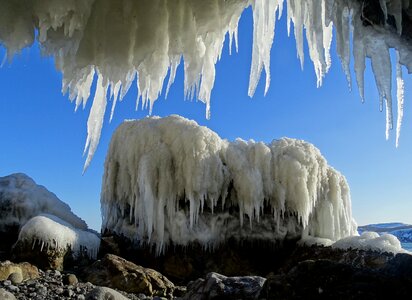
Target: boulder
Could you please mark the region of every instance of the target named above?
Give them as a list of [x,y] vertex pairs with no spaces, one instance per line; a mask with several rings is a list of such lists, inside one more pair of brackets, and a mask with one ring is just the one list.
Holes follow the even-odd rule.
[[174,288],[174,284],[161,274],[155,270],[142,267],[115,255],[111,254],[107,254],[102,259],[97,261],[83,271],[85,280],[100,286],[105,286],[118,289],[129,293],[133,293],[137,294],[142,293],[147,295],[166,296],[172,295]]
[[112,289],[105,287],[97,287],[92,290],[86,295],[86,300],[127,300],[129,299],[118,292]]
[[6,262],[0,262],[0,281],[3,281],[9,278],[11,274],[16,273],[21,274],[22,278],[22,281],[25,281],[29,279],[35,279],[39,277],[39,272],[36,266],[32,265],[29,263],[25,262],[17,264],[9,261],[4,261]]
[[182,299],[185,300],[195,300],[218,299],[255,299],[259,293],[266,279],[262,277],[256,276],[232,277],[227,277],[217,273],[212,272],[207,275],[205,279],[199,279],[188,284],[186,293]]
[[100,238],[93,232],[73,227],[71,224],[53,215],[46,214],[42,214],[31,219],[20,229],[18,240],[13,249],[13,254],[15,259],[20,260],[29,261],[44,269],[50,269],[61,270],[72,265],[78,265],[90,264],[96,257],[100,242]]
[[382,269],[374,269],[355,266],[326,259],[320,259],[318,260],[307,260],[299,263],[286,273],[272,274],[268,277],[259,295],[259,299],[404,299],[409,298],[412,292],[412,282],[406,278],[397,277],[386,274]]
[[3,300],[16,300],[15,296],[11,293],[7,291],[2,288],[0,288],[0,299]]
[[13,248],[13,259],[24,261],[29,261],[43,269],[51,269],[63,271],[64,267],[64,264],[66,257],[69,261],[72,254],[70,248],[54,248],[44,247],[40,244],[38,244],[33,247],[32,243],[28,241],[18,241]]

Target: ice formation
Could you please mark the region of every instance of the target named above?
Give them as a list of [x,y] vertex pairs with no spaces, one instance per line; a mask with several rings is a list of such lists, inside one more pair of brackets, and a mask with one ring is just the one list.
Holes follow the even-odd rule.
[[391,234],[386,234],[380,235],[375,232],[364,232],[359,236],[354,236],[343,238],[332,245],[332,247],[342,249],[348,249],[350,248],[355,249],[366,250],[370,250],[382,252],[403,253],[410,253],[403,249],[400,242],[397,237]]
[[100,243],[100,238],[93,233],[73,227],[72,225],[55,216],[47,214],[42,214],[31,219],[22,227],[18,238],[18,242],[27,242],[33,245],[33,246],[40,245],[41,249],[50,249],[63,250],[69,248],[73,251],[73,255],[77,256],[83,253],[89,257],[94,259],[96,258]]
[[330,166],[314,146],[303,141],[285,138],[268,143],[238,140],[231,142],[221,139],[215,132],[176,115],[164,118],[148,118],[138,121],[126,121],[116,131],[112,138],[106,160],[101,196],[102,218],[102,232],[108,231],[123,235],[134,241],[155,246],[159,254],[168,244],[185,245],[195,242],[212,247],[230,238],[273,241],[283,240],[286,236],[293,237],[312,236],[336,240],[356,233],[356,226],[351,214],[350,192],[345,178]]
[[[88,153],[85,166],[89,164],[98,143],[108,100],[112,99],[111,117],[118,100],[122,99],[136,78],[139,93],[136,106],[149,107],[151,112],[154,103],[161,93],[166,78],[168,78],[166,94],[174,80],[177,68],[183,60],[185,77],[184,82],[185,94],[189,97],[195,96],[206,104],[206,116],[210,117],[210,100],[215,78],[215,65],[221,54],[225,38],[228,33],[231,50],[233,39],[237,49],[238,21],[245,8],[252,6],[254,20],[252,61],[250,74],[249,95],[253,95],[262,71],[266,73],[266,93],[270,82],[270,52],[274,38],[276,19],[282,16],[284,0],[207,0],[159,0],[145,1],[123,0],[39,0],[23,1],[0,1],[0,43],[6,47],[8,57],[33,43],[37,29],[39,42],[44,54],[54,56],[57,69],[63,73],[63,92],[68,92],[77,109],[80,105],[86,105],[94,77],[99,77],[87,126],[88,136],[85,149]],[[387,137],[392,126],[392,67],[389,49],[396,48],[399,55],[397,70],[398,111],[397,132],[399,136],[402,119],[403,98],[402,65],[412,72],[411,49],[407,40],[402,35],[402,17],[410,15],[410,0],[378,1],[384,18],[381,22],[372,22],[364,12],[373,1],[321,0],[286,0],[288,31],[293,24],[298,56],[303,66],[304,54],[303,46],[305,34],[319,87],[331,64],[330,49],[334,24],[336,33],[337,51],[350,86],[351,84],[350,57],[350,42],[352,38],[355,72],[360,94],[363,100],[365,58],[370,57],[380,97],[381,110],[385,99],[387,120]]]
[[5,230],[10,226],[23,226],[29,219],[42,213],[48,213],[56,216],[75,227],[81,229],[87,229],[86,223],[72,212],[69,206],[57,198],[57,196],[49,191],[44,187],[35,183],[31,178],[24,174],[20,173],[16,173],[4,177],[0,177],[0,231]]

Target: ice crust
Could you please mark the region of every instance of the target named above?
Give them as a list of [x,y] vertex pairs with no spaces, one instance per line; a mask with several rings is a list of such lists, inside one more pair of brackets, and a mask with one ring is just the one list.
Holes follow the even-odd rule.
[[346,250],[350,248],[354,249],[367,250],[371,250],[381,252],[404,253],[410,253],[402,248],[401,244],[397,237],[391,234],[386,234],[380,235],[375,232],[364,232],[359,236],[353,236],[344,238],[334,243],[332,247]]
[[[266,75],[266,93],[270,83],[270,52],[274,38],[276,19],[281,17],[284,5],[287,11],[288,31],[293,23],[298,57],[304,66],[304,35],[309,48],[309,56],[313,64],[319,87],[331,64],[330,48],[334,24],[337,46],[337,52],[350,87],[351,85],[350,58],[351,39],[353,44],[354,69],[360,95],[364,100],[364,82],[365,58],[370,57],[380,97],[381,109],[386,105],[386,137],[393,125],[392,102],[392,66],[389,49],[394,47],[399,54],[397,74],[398,119],[396,132],[399,137],[403,111],[403,100],[402,65],[412,72],[412,52],[408,42],[401,38],[402,12],[409,11],[411,0],[380,1],[385,17],[383,26],[363,26],[361,1],[335,0],[275,0],[154,0],[150,1],[118,0],[37,0],[25,1],[0,1],[0,43],[6,47],[8,57],[33,43],[38,30],[38,40],[44,54],[54,56],[57,69],[63,73],[63,92],[67,92],[77,108],[86,105],[94,77],[99,78],[87,126],[88,134],[85,151],[88,152],[85,167],[88,166],[98,144],[108,100],[112,99],[111,118],[117,101],[122,100],[136,78],[139,93],[136,106],[149,107],[150,113],[168,77],[166,95],[174,80],[177,67],[183,62],[185,95],[190,98],[195,97],[206,104],[206,116],[210,118],[210,100],[215,78],[215,65],[221,55],[224,42],[227,34],[230,41],[230,50],[234,39],[237,50],[238,22],[243,11],[250,5],[253,11],[253,49],[249,88],[249,96],[253,95],[263,69]],[[397,30],[386,24],[389,15],[394,17]]]
[[231,238],[271,241],[275,242],[290,237],[302,237],[311,236],[335,240],[355,234],[357,228],[351,213],[350,191],[344,176],[329,166],[316,147],[303,141],[285,138],[268,143],[239,140],[232,142],[222,139],[213,131],[194,122],[178,116],[163,118],[154,117],[136,121],[125,121],[116,131],[112,138],[106,160],[101,195],[102,221],[102,232],[108,231],[123,235],[138,243],[152,245],[159,254],[170,244],[185,246],[195,241],[206,247],[212,247]]
[[16,226],[21,227],[31,218],[40,214],[45,213],[54,215],[75,227],[83,230],[87,229],[86,223],[72,212],[68,205],[57,198],[57,196],[49,191],[44,187],[35,183],[30,177],[22,173],[18,173],[3,177],[0,177],[0,231],[5,230],[10,226]]
[[40,244],[41,250],[46,249],[63,250],[70,248],[75,257],[84,254],[91,258],[96,259],[100,243],[100,238],[93,233],[73,227],[72,225],[55,216],[47,214],[43,214],[32,218],[21,228],[18,239],[18,242],[27,242],[33,245],[33,247]]

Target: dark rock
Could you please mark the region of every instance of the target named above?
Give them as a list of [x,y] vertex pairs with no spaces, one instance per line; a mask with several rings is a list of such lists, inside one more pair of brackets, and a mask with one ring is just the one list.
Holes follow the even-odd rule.
[[187,287],[187,292],[183,297],[184,300],[196,300],[219,299],[255,299],[259,293],[265,281],[264,278],[257,276],[233,277],[227,277],[217,273],[212,272],[207,275],[205,279],[199,279],[190,283]]
[[386,275],[380,270],[356,267],[349,264],[337,262],[330,260],[321,259],[317,260],[308,260],[299,263],[286,274],[273,274],[268,277],[259,295],[259,299],[406,299],[412,292],[412,283],[405,279]]
[[[117,245],[122,257],[140,265],[157,270],[166,276],[175,283],[184,285],[193,280],[204,277],[211,272],[216,272],[228,276],[246,276],[251,274],[263,276],[281,267],[296,247],[296,240],[291,238],[284,241],[282,243],[257,240],[253,241],[251,240],[239,241],[232,239],[212,249],[205,249],[202,245],[194,243],[186,247],[171,245],[165,249],[161,255],[156,255],[154,249],[149,246],[136,245],[126,238],[112,234],[106,232],[106,237],[110,237],[110,240]],[[106,250],[101,248],[99,253],[103,254]]]

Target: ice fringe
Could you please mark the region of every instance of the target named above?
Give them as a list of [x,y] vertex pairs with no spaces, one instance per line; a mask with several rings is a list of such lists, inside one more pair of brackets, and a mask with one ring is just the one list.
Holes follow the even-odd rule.
[[[270,52],[273,41],[276,18],[280,18],[284,4],[284,0],[166,0],[139,1],[129,0],[45,0],[19,1],[0,1],[0,43],[6,46],[9,59],[16,52],[33,43],[36,28],[43,53],[55,57],[56,66],[63,74],[63,90],[76,105],[76,109],[81,105],[86,106],[95,73],[100,79],[88,121],[88,136],[85,151],[88,151],[85,168],[89,165],[98,144],[108,98],[113,100],[111,118],[118,100],[122,100],[133,82],[137,78],[138,93],[137,106],[141,100],[142,107],[149,107],[151,112],[154,103],[161,93],[168,73],[167,93],[174,80],[177,68],[183,59],[185,76],[184,87],[186,96],[190,98],[195,96],[206,104],[206,116],[210,117],[210,100],[215,78],[215,65],[221,54],[225,38],[228,33],[231,47],[233,38],[237,47],[239,18],[246,7],[252,6],[254,20],[252,64],[250,73],[249,96],[253,95],[262,71],[266,73],[266,93],[270,82]],[[370,57],[380,97],[380,108],[386,102],[386,137],[393,125],[392,109],[391,64],[389,48],[396,48],[399,54],[398,75],[398,103],[397,142],[399,136],[403,104],[403,87],[400,68],[404,66],[412,73],[412,51],[407,41],[400,37],[402,26],[402,13],[411,11],[411,0],[379,1],[385,18],[383,26],[366,25],[361,1],[337,0],[286,0],[288,29],[293,22],[298,56],[303,66],[304,56],[304,33],[309,47],[309,56],[313,63],[319,87],[331,64],[330,51],[333,24],[336,30],[337,53],[341,60],[344,72],[351,87],[350,56],[350,39],[352,31],[354,67],[360,95],[364,99],[364,82],[365,58]],[[387,24],[389,16],[395,20],[396,30]]]
[[33,245],[40,245],[42,251],[45,249],[63,250],[70,248],[75,257],[85,253],[88,257],[95,259],[96,258],[100,243],[100,239],[96,234],[83,230],[74,227],[70,224],[55,216],[47,214],[42,214],[31,219],[21,228],[18,239],[18,242],[26,242]]
[[352,217],[349,187],[344,177],[329,165],[314,146],[303,141],[285,138],[266,144],[259,142],[238,140],[231,142],[222,139],[214,132],[182,117],[171,116],[166,118],[148,118],[138,121],[126,121],[116,131],[112,138],[106,160],[101,196],[102,222],[102,232],[108,231],[123,235],[139,243],[153,245],[160,254],[168,244],[184,245],[195,242],[206,247],[212,247],[231,238],[256,240],[277,241],[290,237],[301,237],[312,236],[336,240],[356,233],[356,224]]

